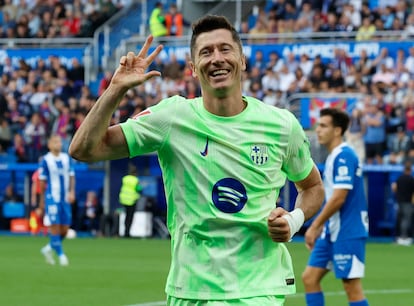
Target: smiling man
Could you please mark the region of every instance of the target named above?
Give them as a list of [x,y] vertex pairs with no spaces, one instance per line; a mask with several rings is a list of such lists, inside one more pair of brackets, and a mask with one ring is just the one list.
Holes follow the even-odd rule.
[[[241,75],[247,66],[238,33],[225,17],[208,15],[195,22],[191,41],[191,66],[194,77],[199,81],[202,89],[202,96],[194,99],[175,96],[165,99],[123,123],[108,127],[112,115],[127,90],[159,75],[159,71],[145,71],[161,50],[161,45],[148,55],[152,37],[148,38],[138,55],[131,52],[122,57],[109,87],[98,100],[73,138],[69,153],[75,158],[87,162],[132,157],[150,152],[157,152],[162,170],[168,209],[167,223],[171,236],[172,261],[166,285],[167,305],[250,305],[273,306],[283,305],[286,295],[295,293],[295,280],[290,256],[285,245],[304,223],[318,211],[324,198],[322,181],[310,155],[309,142],[296,118],[288,111],[269,106],[254,98],[242,96]],[[286,179],[293,181],[299,191],[294,210],[290,212],[276,205],[280,189],[285,185]]]

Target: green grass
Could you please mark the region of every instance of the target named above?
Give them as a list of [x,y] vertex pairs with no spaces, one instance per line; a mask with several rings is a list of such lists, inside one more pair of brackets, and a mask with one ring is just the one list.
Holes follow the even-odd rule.
[[[14,236],[0,236],[0,305],[14,306],[61,305],[84,305],[88,306],[99,305],[134,305],[165,300],[164,287],[169,265],[169,240],[155,240],[92,238],[79,238],[65,241],[64,246],[70,261],[70,266],[64,267],[47,265],[40,253],[40,249],[48,240],[44,237]],[[363,282],[370,304],[376,306],[390,305],[395,306],[411,305],[414,300],[414,248],[397,246],[393,244],[379,244],[369,243],[367,249],[367,275]],[[288,245],[293,257],[298,281],[298,294],[287,298],[286,306],[304,306],[303,287],[300,281],[300,274],[305,266],[308,256],[308,252],[302,243],[293,242]],[[323,285],[326,292],[326,304],[335,306],[348,305],[342,289],[341,283],[330,274],[324,281]]]

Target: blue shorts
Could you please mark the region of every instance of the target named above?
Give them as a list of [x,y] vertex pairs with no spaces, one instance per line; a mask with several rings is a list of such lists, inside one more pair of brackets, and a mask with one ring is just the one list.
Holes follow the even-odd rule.
[[341,241],[332,242],[328,239],[323,239],[319,238],[316,242],[313,250],[312,251],[308,262],[308,266],[332,270],[333,268],[336,278],[341,279],[352,279],[364,277],[365,267],[365,252],[366,238],[358,238]]
[[72,217],[72,208],[70,204],[66,202],[61,202],[55,203],[52,199],[47,197],[45,201],[45,218],[47,221],[45,225],[49,226],[50,225],[66,225],[70,226]]

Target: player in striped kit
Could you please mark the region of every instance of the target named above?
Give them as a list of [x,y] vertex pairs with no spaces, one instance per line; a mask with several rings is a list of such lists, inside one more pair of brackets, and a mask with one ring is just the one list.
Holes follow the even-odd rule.
[[53,251],[58,256],[59,264],[66,267],[69,263],[68,259],[63,250],[62,241],[66,235],[70,225],[72,216],[71,205],[75,200],[75,174],[70,156],[66,153],[62,152],[62,142],[60,136],[55,134],[51,136],[48,141],[48,146],[49,152],[44,155],[40,163],[39,171],[39,178],[41,185],[40,207],[44,214],[45,223],[49,228],[50,243],[41,249],[41,253],[45,256],[46,262],[53,265],[55,262]]
[[[300,228],[304,221],[318,212],[324,196],[321,178],[310,155],[309,142],[297,119],[288,111],[269,106],[254,98],[241,96],[241,72],[247,68],[238,33],[225,17],[217,16],[206,16],[194,23],[191,43],[192,73],[201,83],[202,97],[192,99],[176,96],[164,100],[123,123],[107,128],[111,117],[123,95],[132,87],[141,84],[152,77],[159,76],[159,71],[145,71],[163,47],[158,47],[147,56],[153,37],[148,38],[138,55],[131,52],[123,56],[108,88],[95,105],[73,138],[69,153],[79,160],[90,161],[131,157],[153,151],[157,152],[162,170],[168,208],[167,223],[171,236],[172,261],[166,287],[167,305],[229,305],[276,306],[283,305],[286,295],[295,293],[295,280],[290,255],[285,245]],[[280,191],[287,179],[294,181],[299,191],[295,209],[290,212],[275,205]]]
[[305,234],[306,245],[312,252],[307,266],[302,276],[306,293],[306,301],[308,306],[325,306],[321,283],[322,279],[332,268],[336,277],[342,281],[350,306],[367,306],[368,302],[364,295],[361,279],[364,275],[365,265],[365,246],[368,233],[368,215],[361,164],[355,152],[347,143],[343,142],[343,137],[348,127],[350,120],[348,114],[337,108],[325,108],[320,111],[320,116],[316,132],[319,143],[327,148],[329,154],[326,160],[324,172],[324,183],[326,195],[326,201],[319,215],[315,218]]

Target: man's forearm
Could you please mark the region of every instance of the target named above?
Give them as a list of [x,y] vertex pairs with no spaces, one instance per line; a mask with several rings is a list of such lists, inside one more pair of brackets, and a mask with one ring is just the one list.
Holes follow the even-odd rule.
[[296,199],[295,206],[301,208],[304,213],[305,220],[312,218],[319,210],[324,200],[325,195],[323,185],[321,184],[317,184],[307,189],[300,191]]
[[126,91],[127,90],[113,86],[109,86],[107,90],[102,95],[91,109],[75,134],[70,145],[69,152],[74,158],[82,160],[87,159],[92,159],[94,155],[94,152],[98,151],[101,144],[105,141],[105,137],[113,114],[117,108]]

